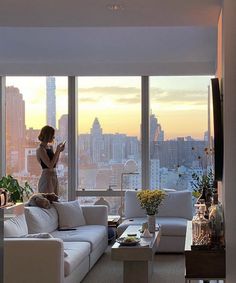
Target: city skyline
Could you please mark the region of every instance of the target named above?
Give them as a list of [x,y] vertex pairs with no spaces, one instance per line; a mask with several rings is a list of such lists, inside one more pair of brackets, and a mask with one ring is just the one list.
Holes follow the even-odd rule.
[[[104,77],[100,78],[86,77],[78,78],[79,122],[79,133],[88,133],[95,116],[98,117],[100,122],[103,126],[104,133],[124,133],[131,136],[140,136],[141,109],[141,88],[140,77]],[[171,139],[179,137],[191,136],[196,139],[203,139],[204,132],[207,130],[207,88],[211,77],[150,77],[150,106],[151,110],[157,117],[160,123],[165,130],[166,139]],[[46,124],[46,77],[29,77],[25,78],[13,77],[7,77],[7,85],[13,85],[19,88],[25,102],[25,113],[26,127],[29,128],[39,129]],[[56,119],[58,128],[58,122],[61,116],[68,113],[67,90],[67,77],[56,77]]]

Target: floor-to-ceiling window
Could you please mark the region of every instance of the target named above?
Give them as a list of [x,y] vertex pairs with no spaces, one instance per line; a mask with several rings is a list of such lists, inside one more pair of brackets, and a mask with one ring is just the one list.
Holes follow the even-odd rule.
[[[39,132],[42,127],[47,124],[53,126],[56,130],[55,141],[53,145],[55,147],[57,143],[68,139],[68,104],[67,77],[7,77],[6,80],[6,167],[6,174],[14,175],[21,183],[27,180],[36,193],[37,191],[37,184],[41,173],[41,169],[36,159],[36,149],[39,143],[38,138]],[[68,167],[68,150],[67,145],[64,151],[61,155],[57,165],[57,173],[60,185],[59,194],[62,199],[67,199]]]
[[[79,133],[78,140],[79,190],[118,190],[137,189],[141,187],[141,163],[140,140],[141,106],[141,77],[78,77],[78,119]],[[118,198],[109,197],[110,213],[116,213],[120,202]],[[83,202],[94,202],[97,197],[84,197]]]
[[195,173],[199,175],[206,174],[207,170],[213,170],[212,141],[212,124],[209,120],[211,110],[211,103],[208,99],[208,87],[210,84],[210,76],[191,76],[189,77],[150,77],[150,106],[151,110],[150,125],[150,187],[154,188],[158,187],[163,188],[181,190],[191,190],[192,174]]
[[[141,107],[141,77],[78,77],[78,154],[77,158],[79,171],[73,176],[78,176],[78,191],[96,191],[137,189],[141,188]],[[208,87],[210,83],[210,76],[170,77],[150,77],[149,91],[150,99],[150,169],[150,188],[184,189],[191,189],[192,173],[203,174],[213,166],[213,156],[208,152],[212,145],[212,123],[209,123],[208,100]],[[46,124],[50,124],[56,128],[56,142],[68,139],[68,94],[67,77],[6,77],[6,173],[15,176],[22,182],[27,180],[37,192],[37,184],[41,170],[35,158],[35,150],[38,144],[37,137],[40,129]],[[58,163],[57,170],[60,181],[60,194],[63,199],[67,199],[68,165],[68,149],[67,145]],[[118,197],[109,197],[110,213],[116,213],[120,202]],[[93,203],[99,198],[96,196],[80,198],[83,203]]]

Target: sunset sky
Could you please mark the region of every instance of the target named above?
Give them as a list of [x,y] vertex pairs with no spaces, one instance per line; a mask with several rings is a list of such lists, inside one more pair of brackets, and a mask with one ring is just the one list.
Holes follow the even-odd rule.
[[[79,112],[79,133],[89,133],[91,127],[95,117],[98,118],[104,133],[124,133],[128,135],[136,136],[140,136],[141,106],[141,77],[78,77],[78,84]],[[207,129],[207,103],[208,85],[210,85],[210,76],[198,77],[150,77],[150,108],[153,114],[155,114],[165,133],[165,139],[175,138],[181,136],[191,136],[197,139],[203,139],[203,134]],[[38,129],[46,124],[46,77],[7,77],[7,86],[12,86],[18,87],[25,101],[26,109],[26,128],[32,127]],[[64,114],[68,114],[67,91],[67,77],[56,77],[56,98],[57,120]]]

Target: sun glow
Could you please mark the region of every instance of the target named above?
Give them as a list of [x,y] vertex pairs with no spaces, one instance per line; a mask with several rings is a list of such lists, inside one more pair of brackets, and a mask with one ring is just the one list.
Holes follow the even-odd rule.
[[[100,123],[104,133],[123,133],[132,136],[140,136],[141,112],[141,77],[80,77],[78,81],[78,117],[79,133],[89,133],[95,117],[98,117]],[[202,139],[204,133],[207,129],[207,88],[210,81],[210,77],[198,77],[150,77],[150,106],[152,113],[156,115],[160,124],[165,133],[165,139],[175,138],[181,136],[191,136],[194,138]],[[22,95],[25,102],[25,115],[26,127],[40,129],[46,122],[46,77],[6,77],[7,86],[12,86],[17,87]],[[56,77],[56,119],[59,120],[62,115],[68,113],[68,104],[67,77]]]

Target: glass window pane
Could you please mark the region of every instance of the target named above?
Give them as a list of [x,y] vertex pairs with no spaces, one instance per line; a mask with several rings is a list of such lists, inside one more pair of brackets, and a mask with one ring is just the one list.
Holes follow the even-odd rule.
[[[68,96],[67,77],[7,77],[6,80],[6,169],[6,173],[12,175],[18,179],[21,184],[27,180],[36,193],[38,189],[38,181],[42,170],[36,159],[36,149],[39,144],[38,136],[41,128],[48,124],[56,129],[54,148],[60,142],[68,138],[67,124],[68,116]],[[56,167],[59,181],[59,194],[63,199],[67,199],[68,167],[68,150],[66,145],[65,149],[62,153]]]
[[[141,77],[78,77],[78,101],[79,143],[79,155],[78,159],[79,163],[79,190],[83,189],[88,190],[104,190],[111,189],[116,190],[137,189],[141,187],[141,167],[140,144],[141,103]],[[89,201],[88,197],[84,202]],[[91,202],[95,200],[90,198]]]
[[200,175],[205,174],[208,170],[213,169],[212,158],[212,154],[208,154],[207,149],[212,148],[211,138],[208,137],[208,130],[212,136],[210,128],[211,121],[208,122],[210,111],[210,104],[208,108],[208,87],[210,84],[210,76],[193,76],[189,77],[150,77],[150,103],[151,107],[150,126],[150,134],[151,182],[151,188],[157,187],[170,189],[183,190],[187,189],[192,190],[191,184],[192,176],[194,172]]

